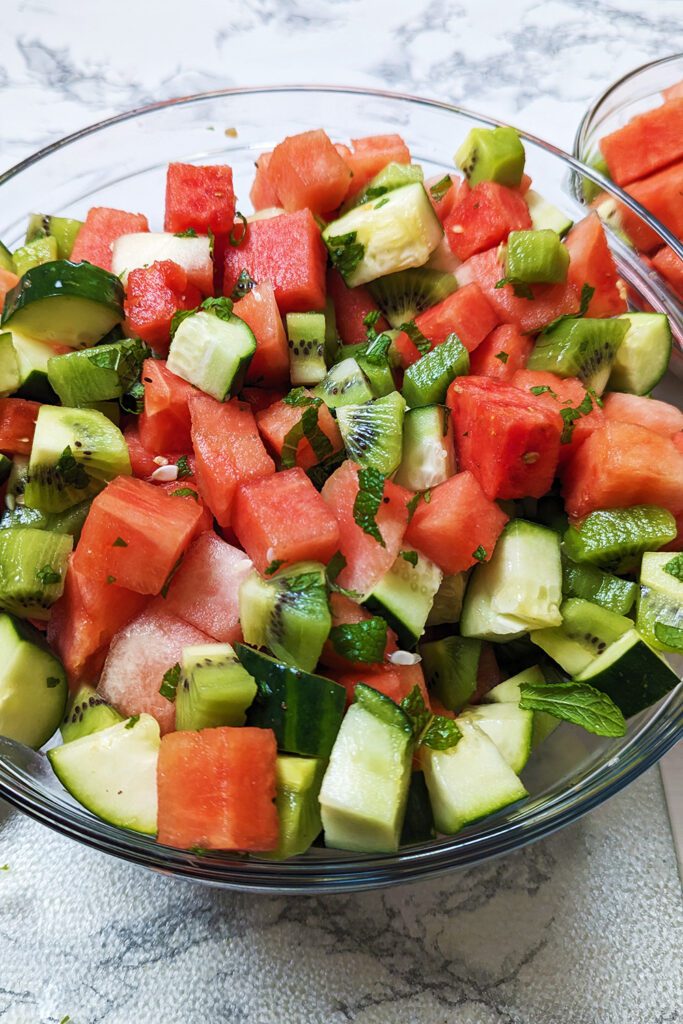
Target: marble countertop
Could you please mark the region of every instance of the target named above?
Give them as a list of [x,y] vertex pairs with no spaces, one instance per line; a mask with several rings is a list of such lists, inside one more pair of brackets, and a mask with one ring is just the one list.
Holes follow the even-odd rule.
[[[230,1024],[633,1024],[673,1024],[683,1019],[681,890],[659,775],[655,768],[606,805],[561,833],[499,861],[437,880],[379,893],[319,898],[256,897],[217,891],[145,872],[58,837],[0,802],[0,923],[0,1021],[4,1024],[97,1024],[226,1022]],[[300,81],[382,86],[446,99],[503,118],[567,148],[586,103],[607,84],[638,64],[683,48],[683,0],[414,0],[410,5],[390,0],[208,0],[190,7],[175,0],[86,5],[75,0],[4,0],[0,60],[0,170],[43,145],[91,122],[154,100],[232,85]]]

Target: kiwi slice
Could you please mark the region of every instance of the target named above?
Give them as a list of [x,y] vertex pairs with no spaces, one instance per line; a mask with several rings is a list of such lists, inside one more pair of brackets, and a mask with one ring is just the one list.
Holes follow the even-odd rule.
[[457,290],[458,284],[454,275],[440,271],[420,267],[389,274],[370,283],[368,287],[375,301],[393,328],[400,328],[402,324],[411,321],[421,312],[442,301]]
[[332,366],[323,379],[313,390],[316,397],[320,397],[329,408],[334,409],[343,405],[363,403],[370,400],[373,396],[368,379],[355,358],[349,357]]
[[406,406],[405,400],[397,391],[361,405],[348,405],[339,408],[337,412],[338,423],[348,457],[362,466],[375,468],[388,477],[399,467],[402,456],[403,434],[403,423]]
[[424,180],[424,173],[422,167],[416,164],[403,164],[391,162],[379,171],[370,181],[358,196],[343,206],[341,212],[345,213],[349,209],[361,205],[374,199],[379,199],[388,192],[400,187],[417,182],[421,184]]
[[49,619],[49,608],[60,596],[63,590],[68,559],[73,547],[72,536],[31,528],[0,530],[0,607],[20,617],[44,620]]
[[566,280],[570,257],[568,249],[563,245],[557,233],[551,229],[513,231],[509,235],[506,249],[505,266],[506,276],[515,282],[530,283],[560,283]]
[[615,357],[629,326],[627,321],[615,319],[572,318],[562,320],[538,337],[527,365],[528,369],[550,371],[562,377],[577,377],[600,396],[607,384]]
[[286,319],[290,364],[290,378],[293,385],[312,385],[322,381],[326,374],[325,350],[326,346],[327,326],[324,313],[308,312],[306,313],[287,313]]
[[104,483],[121,474],[129,475],[131,471],[128,449],[122,433],[103,413],[90,409],[77,409],[42,405],[38,414],[24,495],[26,505],[47,512],[61,512],[92,497],[101,490]]
[[677,536],[676,521],[671,513],[661,507],[641,505],[628,508],[597,510],[589,514],[582,522],[580,528],[571,526],[564,535],[564,550],[566,555],[575,562],[593,564],[606,571],[619,574],[627,572],[635,568],[644,552],[658,550]]
[[307,562],[294,565],[270,579],[264,579],[255,572],[249,575],[241,586],[239,596],[240,617],[245,643],[258,647],[268,647],[275,657],[292,666],[311,672],[315,668],[331,627],[331,622],[324,565]]
[[449,636],[419,645],[426,681],[444,706],[453,711],[459,711],[471,698],[477,688],[477,676],[482,645],[482,640],[456,636]]
[[68,704],[65,716],[60,727],[62,737],[64,744],[99,731],[124,720],[122,715],[101,696],[96,691],[94,687],[88,684],[83,684],[72,697]]
[[253,701],[257,692],[256,682],[240,663],[230,644],[211,644],[184,648],[182,659],[182,681],[177,690],[176,701],[176,730],[194,730],[224,726],[243,726],[246,720],[246,711]]
[[25,239],[25,243],[30,243],[38,239],[50,236],[56,240],[58,259],[69,260],[77,236],[83,225],[82,221],[74,219],[42,214],[32,214],[29,219]]
[[560,609],[563,618],[562,629],[568,637],[584,646],[595,656],[603,652],[607,646],[633,627],[632,620],[586,600],[575,598],[571,598],[563,602]]
[[525,166],[525,151],[517,132],[512,127],[503,126],[492,129],[478,128],[471,129],[463,143],[457,151],[454,158],[455,163],[461,169],[472,186],[482,181],[493,181],[506,186],[515,188],[520,185]]

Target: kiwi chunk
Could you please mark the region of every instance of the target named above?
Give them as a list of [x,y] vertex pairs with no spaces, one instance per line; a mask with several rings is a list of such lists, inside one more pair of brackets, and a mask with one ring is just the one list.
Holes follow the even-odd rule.
[[403,423],[406,406],[405,399],[396,392],[361,405],[347,405],[339,408],[337,412],[338,423],[347,453],[350,459],[364,467],[373,467],[386,476],[390,476],[399,466],[402,459]]
[[27,244],[48,235],[55,239],[57,246],[57,258],[65,260],[69,259],[78,234],[83,225],[82,221],[74,219],[42,214],[32,214],[29,219],[25,240]]
[[325,356],[326,322],[324,313],[308,312],[310,313],[287,313],[286,322],[289,349],[291,382],[295,385],[313,385],[323,380],[327,371]]
[[185,648],[182,657],[182,680],[178,688],[176,698],[176,729],[181,730],[194,730],[223,726],[242,726],[246,720],[246,712],[256,696],[257,686],[253,678],[240,663],[231,644],[210,644]]
[[408,404],[412,409],[444,403],[449,386],[456,377],[468,373],[470,364],[468,351],[456,335],[452,333],[443,343],[439,344],[407,369],[404,376],[402,394]]
[[563,554],[562,559],[563,580],[562,585],[564,596],[570,598],[580,598],[592,602],[620,615],[626,615],[631,611],[637,596],[637,585],[632,581],[621,579],[613,574],[607,573],[590,564],[577,564]]
[[389,274],[370,283],[368,287],[375,301],[393,328],[400,328],[402,324],[411,321],[421,312],[442,301],[457,290],[458,284],[455,275],[436,270],[420,267]]
[[600,396],[607,384],[616,355],[629,326],[627,322],[617,319],[570,318],[561,321],[539,336],[527,364],[528,369],[550,371],[562,377],[578,377],[586,387],[590,387]]
[[571,526],[564,535],[565,554],[575,562],[593,564],[608,572],[623,573],[635,568],[644,552],[657,550],[674,539],[677,532],[675,518],[671,513],[661,507],[641,505],[632,507],[593,511],[585,518],[579,528]]
[[566,280],[569,263],[569,251],[562,243],[557,233],[551,229],[514,231],[509,234],[507,243],[505,264],[506,276],[513,281],[528,283],[561,283]]
[[276,762],[276,805],[280,827],[280,834],[277,849],[262,855],[269,859],[284,859],[305,853],[322,830],[322,824],[320,812],[319,794],[327,762],[324,758],[304,757],[286,754],[278,754]]
[[128,449],[121,431],[101,412],[91,409],[76,409],[42,405],[39,411],[29,464],[24,496],[27,505],[45,512],[60,512],[94,496],[108,480],[122,474],[129,475],[131,471]]
[[60,727],[63,743],[70,742],[92,734],[124,720],[122,715],[113,707],[89,684],[82,684],[68,703],[66,713]]
[[298,563],[269,579],[264,579],[255,572],[249,575],[241,586],[239,596],[240,617],[245,643],[258,647],[268,647],[275,657],[288,664],[309,672],[315,668],[331,627],[331,623],[324,566],[317,563]]
[[482,181],[493,181],[506,186],[515,188],[520,185],[525,166],[525,151],[518,134],[513,128],[505,126],[492,129],[478,128],[471,129],[463,143],[455,154],[454,162],[461,169],[472,186]]
[[49,619],[49,608],[60,597],[63,590],[68,559],[73,547],[72,536],[30,528],[14,528],[0,531],[0,607],[21,617],[42,620]]
[[58,257],[58,247],[56,239],[49,237],[40,237],[30,242],[14,251],[13,258],[17,275],[21,277],[28,271],[43,264],[56,261]]
[[443,705],[450,710],[457,711],[467,704],[477,688],[477,676],[482,645],[482,640],[455,636],[449,636],[441,639],[421,644],[420,649],[426,681]]
[[374,397],[368,380],[355,357],[350,356],[331,367],[323,379],[313,390],[316,397],[321,398],[326,405],[332,409],[345,405],[362,403],[370,400]]

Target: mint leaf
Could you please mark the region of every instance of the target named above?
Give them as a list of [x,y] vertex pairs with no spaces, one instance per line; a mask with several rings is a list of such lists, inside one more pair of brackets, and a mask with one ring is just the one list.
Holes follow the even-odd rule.
[[139,713],[129,718],[125,726],[126,729],[132,729],[136,725],[140,718]]
[[499,359],[503,364],[507,363],[509,358],[509,354],[505,351],[501,351],[495,354],[495,358]]
[[334,451],[331,441],[319,426],[318,419],[321,398],[311,398],[298,421],[288,432],[285,436],[281,453],[282,468],[289,468],[295,465],[298,448],[301,441],[304,437],[309,441],[318,462],[322,461]]
[[561,443],[566,444],[571,443],[575,422],[583,416],[589,414],[593,408],[593,399],[588,392],[578,407],[570,407],[559,410],[564,424],[561,436]]
[[391,339],[389,335],[382,333],[372,340],[363,354],[365,360],[370,364],[374,366],[383,366],[387,364],[388,360],[388,354],[391,344]]
[[545,335],[561,323],[567,320],[579,319],[585,317],[592,298],[596,288],[586,283],[582,287],[580,299],[580,307],[577,313],[562,314],[547,324],[539,333],[538,337]]
[[139,381],[135,381],[119,399],[119,403],[123,411],[136,415],[140,415],[144,410],[144,384]]
[[519,298],[523,298],[532,301],[535,297],[531,285],[516,278],[512,277],[502,277],[494,286],[495,289],[501,289],[507,285],[511,285],[515,296]]
[[383,547],[387,547],[376,521],[376,516],[382,502],[385,478],[374,466],[358,470],[358,477],[359,489],[354,502],[353,511],[354,521],[364,532],[375,539]]
[[683,652],[683,629],[657,621],[654,627],[655,636],[661,643],[678,651]]
[[198,307],[190,309],[182,309],[176,310],[171,319],[170,328],[170,336],[172,340],[179,327],[186,318],[197,312]]
[[431,197],[437,202],[441,201],[453,185],[453,182],[451,176],[447,174],[441,179],[429,188]]
[[585,683],[573,682],[540,684],[521,683],[521,691],[520,708],[530,710],[547,712],[557,718],[574,723],[597,735],[614,737],[623,736],[627,730],[623,714],[608,695]]
[[231,299],[226,297],[207,297],[200,305],[199,310],[210,313],[227,322],[231,320],[233,316],[233,303]]
[[411,499],[407,502],[406,506],[408,513],[408,524],[412,519],[419,503],[422,498],[422,492],[416,492]]
[[162,683],[159,692],[161,695],[171,702],[175,702],[177,689],[181,676],[181,669],[179,663],[177,663],[165,672],[162,678]]
[[357,232],[353,231],[342,235],[328,237],[325,241],[333,264],[345,278],[352,274],[364,257],[365,251],[365,246],[357,241]]
[[125,548],[129,545],[125,540],[120,537],[117,537],[111,546],[116,547],[121,547]]
[[420,687],[416,684],[405,698],[401,700],[399,705],[406,714],[410,720],[413,728],[413,735],[417,740],[428,726],[431,717],[431,713],[427,707]]
[[241,212],[236,211],[235,216],[241,223],[241,232],[234,226],[230,233],[228,240],[231,246],[238,247],[244,243],[248,234],[248,228],[249,226],[246,218]]
[[330,632],[329,637],[337,653],[350,661],[374,664],[382,661],[386,645],[387,633],[387,623],[381,618],[376,616],[357,623],[333,626]]
[[284,559],[276,559],[271,561],[264,571],[264,575],[269,576],[274,574],[284,563]]
[[197,231],[191,227],[181,231],[174,233],[174,237],[183,238],[187,237],[196,238],[197,236]]
[[199,502],[199,498],[197,492],[193,488],[189,487],[180,488],[170,492],[170,496],[192,497],[195,501]]
[[664,567],[664,572],[683,582],[683,553],[679,553],[672,558]]
[[193,473],[186,455],[183,455],[177,460],[176,465],[178,471],[177,475],[177,479],[182,479],[188,476],[192,476]]
[[363,319],[363,325],[367,328],[375,328],[376,324],[379,319],[381,315],[380,310],[376,309],[369,312]]
[[529,389],[532,394],[536,396],[539,396],[545,393],[549,393],[552,397],[557,398],[557,394],[547,385],[540,385],[538,386],[533,386]]
[[341,572],[347,565],[347,561],[341,551],[337,551],[332,557],[329,562],[326,570],[328,580],[331,584],[335,581]]
[[414,567],[417,565],[418,559],[418,555],[416,551],[412,550],[400,551],[400,556],[406,561]]
[[241,270],[230,296],[232,300],[237,301],[246,296],[257,283],[251,276],[246,268]]
[[481,562],[485,561],[487,557],[487,552],[485,548],[481,545],[479,545],[476,550],[471,555],[476,559]]
[[462,736],[455,720],[446,716],[438,715],[433,715],[429,724],[422,737],[421,744],[427,747],[438,750],[447,750],[455,746]]
[[282,401],[287,405],[297,407],[303,407],[320,404],[320,400],[307,393],[305,387],[296,387],[283,397]]
[[61,573],[54,570],[52,566],[46,564],[46,565],[36,571],[36,576],[43,585],[50,585],[59,583],[61,579]]
[[424,355],[430,351],[431,347],[431,343],[422,333],[413,320],[400,325],[400,330],[407,334],[410,339],[421,354]]
[[89,478],[83,466],[77,461],[73,455],[71,447],[67,446],[63,451],[56,463],[54,471],[61,479],[64,483],[77,489],[85,489],[89,484]]

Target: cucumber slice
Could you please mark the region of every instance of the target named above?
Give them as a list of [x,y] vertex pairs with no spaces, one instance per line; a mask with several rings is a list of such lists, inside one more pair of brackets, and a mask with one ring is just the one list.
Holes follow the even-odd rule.
[[677,534],[676,521],[671,513],[659,507],[642,505],[629,508],[598,510],[589,514],[582,522],[580,528],[570,527],[564,537],[564,548],[568,556],[576,562],[596,565],[608,572],[623,573],[634,569],[644,552],[658,549],[673,540]]
[[236,644],[236,651],[243,666],[256,681],[258,690],[255,700],[248,712],[247,719],[249,725],[273,729],[280,749],[292,753],[315,757],[328,757],[334,743],[344,712],[346,693],[344,687],[328,679],[296,669],[242,644]]
[[0,269],[16,274],[16,269],[12,255],[9,249],[0,241]]
[[416,557],[415,565],[400,554],[390,569],[364,598],[364,604],[384,618],[396,632],[400,645],[413,650],[424,630],[433,601],[444,576],[437,565],[419,552],[412,552]]
[[73,547],[72,536],[31,528],[15,528],[0,531],[0,607],[20,617],[41,620],[49,619],[49,608],[62,595],[69,557]]
[[321,398],[329,408],[334,409],[344,405],[360,405],[372,400],[373,394],[368,380],[356,359],[352,357],[348,357],[332,366],[323,379],[313,390],[315,396]]
[[286,319],[290,364],[290,378],[293,385],[313,385],[323,381],[327,372],[325,357],[325,348],[326,328],[324,313],[287,313]]
[[48,374],[48,363],[55,355],[55,350],[50,344],[27,337],[13,330],[12,337],[18,363],[19,373],[19,384],[16,392],[17,396],[36,401],[47,403],[57,403],[58,398],[50,382]]
[[639,395],[648,394],[661,380],[668,369],[672,350],[672,335],[669,320],[665,314],[635,312],[622,315],[616,319],[626,322],[628,326],[627,331],[616,353],[607,384],[608,390],[625,392]]
[[431,841],[435,836],[434,820],[423,771],[415,770],[411,776],[402,831],[400,841],[400,847]]
[[358,364],[369,382],[373,397],[383,397],[390,394],[396,390],[396,384],[390,363],[389,358],[377,362],[361,352],[357,358]]
[[492,740],[507,763],[517,775],[521,773],[531,754],[534,712],[520,708],[517,704],[497,702],[464,709],[458,717],[458,725],[464,720],[477,726]]
[[32,214],[29,219],[25,240],[28,244],[38,238],[50,236],[55,239],[57,246],[57,259],[69,259],[76,239],[83,225],[82,221],[74,219],[42,214]]
[[680,649],[671,646],[661,641],[657,635],[657,624],[683,630],[683,605],[679,600],[673,599],[668,595],[652,588],[644,586],[639,591],[637,603],[636,627],[645,640],[656,650],[680,655]]
[[30,269],[6,297],[1,320],[2,324],[38,340],[79,348],[94,344],[124,318],[123,302],[124,296],[123,286],[116,276],[88,263],[73,264],[67,261],[59,260]]
[[560,539],[554,531],[540,525],[517,519],[507,524],[497,543],[491,559],[474,570],[465,594],[461,623],[461,635],[493,640],[516,639],[529,630],[560,625],[562,620],[559,608],[561,597],[561,580]]
[[416,408],[444,403],[449,386],[456,377],[469,373],[469,352],[453,333],[450,337],[426,354],[405,371],[402,390],[403,397],[411,408]]
[[17,274],[21,277],[29,270],[43,264],[57,260],[58,256],[58,248],[56,239],[49,237],[38,238],[14,251],[13,259]]
[[157,829],[157,791],[156,778],[160,739],[159,724],[150,714],[140,715],[50,750],[47,756],[56,775],[73,797],[91,812],[112,825],[147,834],[155,834]]
[[0,734],[38,750],[55,732],[63,715],[67,697],[67,684],[65,672],[59,660],[52,654],[38,630],[8,614],[2,613],[0,617]]
[[394,724],[392,716],[373,713],[366,704],[356,702],[348,709],[334,744],[320,792],[320,805],[326,845],[340,849],[364,852],[394,852],[398,849],[410,782],[412,753],[412,731],[407,717],[387,698],[377,694],[404,718],[404,724]]
[[530,188],[523,197],[528,207],[533,229],[539,230],[551,229],[561,236],[565,235],[573,225],[573,221],[566,216],[566,214],[547,200],[541,194]]
[[463,735],[455,746],[445,752],[423,747],[420,753],[426,783],[429,791],[437,831],[446,834],[454,834],[467,825],[501,809],[528,795],[525,788],[490,738],[475,724],[465,719],[460,727],[461,717],[457,721]]
[[393,190],[377,200],[372,200],[350,211],[328,225],[322,233],[333,263],[341,273],[350,288],[366,283],[388,274],[424,264],[443,236],[443,230],[422,184],[414,183]]
[[640,574],[640,585],[660,592],[683,606],[683,557],[682,553],[664,552],[646,552],[642,559]]
[[297,757],[279,754],[276,761],[276,805],[280,826],[279,844],[274,851],[262,855],[269,859],[284,859],[305,853],[323,829],[319,801],[319,795],[326,764],[323,759]]
[[[534,665],[492,688],[484,697],[485,702],[519,704],[521,697],[521,685],[524,683],[541,684],[546,681],[546,675],[539,666]],[[536,711],[533,714],[533,723],[531,745],[532,751],[559,726],[560,720],[546,712]]]
[[229,726],[243,726],[246,720],[246,712],[256,696],[257,688],[254,680],[239,662],[231,644],[216,644],[185,647],[181,661],[182,679],[176,693],[176,729],[180,731]]
[[342,206],[341,212],[344,213],[348,210],[373,200],[377,200],[387,193],[408,184],[424,182],[424,172],[421,166],[416,164],[403,164],[391,162],[374,176],[363,190],[352,200]]
[[563,555],[562,560],[562,584],[564,596],[568,598],[575,597],[590,601],[618,614],[625,615],[629,613],[635,602],[638,588],[635,583],[605,572],[587,563],[581,564],[575,562]]
[[182,267],[187,272],[189,281],[199,285],[210,272],[212,264],[211,251],[211,242],[208,236],[180,236],[164,232],[136,232],[116,238],[112,246],[112,273],[126,285],[130,271],[149,266],[156,261],[170,260]]
[[0,398],[12,394],[18,389],[21,381],[19,369],[19,364],[11,332],[0,333]]
[[635,629],[631,629],[611,645],[588,666],[575,677],[577,681],[586,682],[609,695],[627,719],[658,701],[679,683],[679,678],[662,657],[647,644]]
[[477,676],[481,651],[481,640],[456,636],[452,636],[421,644],[420,649],[425,677],[430,690],[434,691],[440,702],[448,709],[456,712],[465,706],[476,690],[477,686]]
[[233,314],[226,320],[209,311],[200,310],[182,320],[173,337],[168,354],[167,365],[169,370],[219,401],[224,401],[241,390],[251,360],[256,350],[256,340],[250,327],[242,320]]
[[93,348],[56,356],[52,353],[46,368],[49,383],[63,405],[73,407],[85,406],[120,398],[139,377],[143,360],[151,353],[146,344],[138,339],[125,339],[116,343],[99,345]]
[[87,684],[82,684],[70,700],[63,720],[60,727],[63,743],[67,743],[76,740],[107,728],[124,720],[123,716],[102,697],[98,694],[94,687]]
[[443,483],[456,472],[456,465],[451,417],[447,408],[437,405],[430,405],[408,411],[404,419],[402,460],[394,478],[395,482],[413,491],[425,491]]
[[434,626],[457,623],[460,619],[464,595],[468,576],[463,572],[456,574],[444,575],[440,586],[434,599],[427,621],[427,626]]

